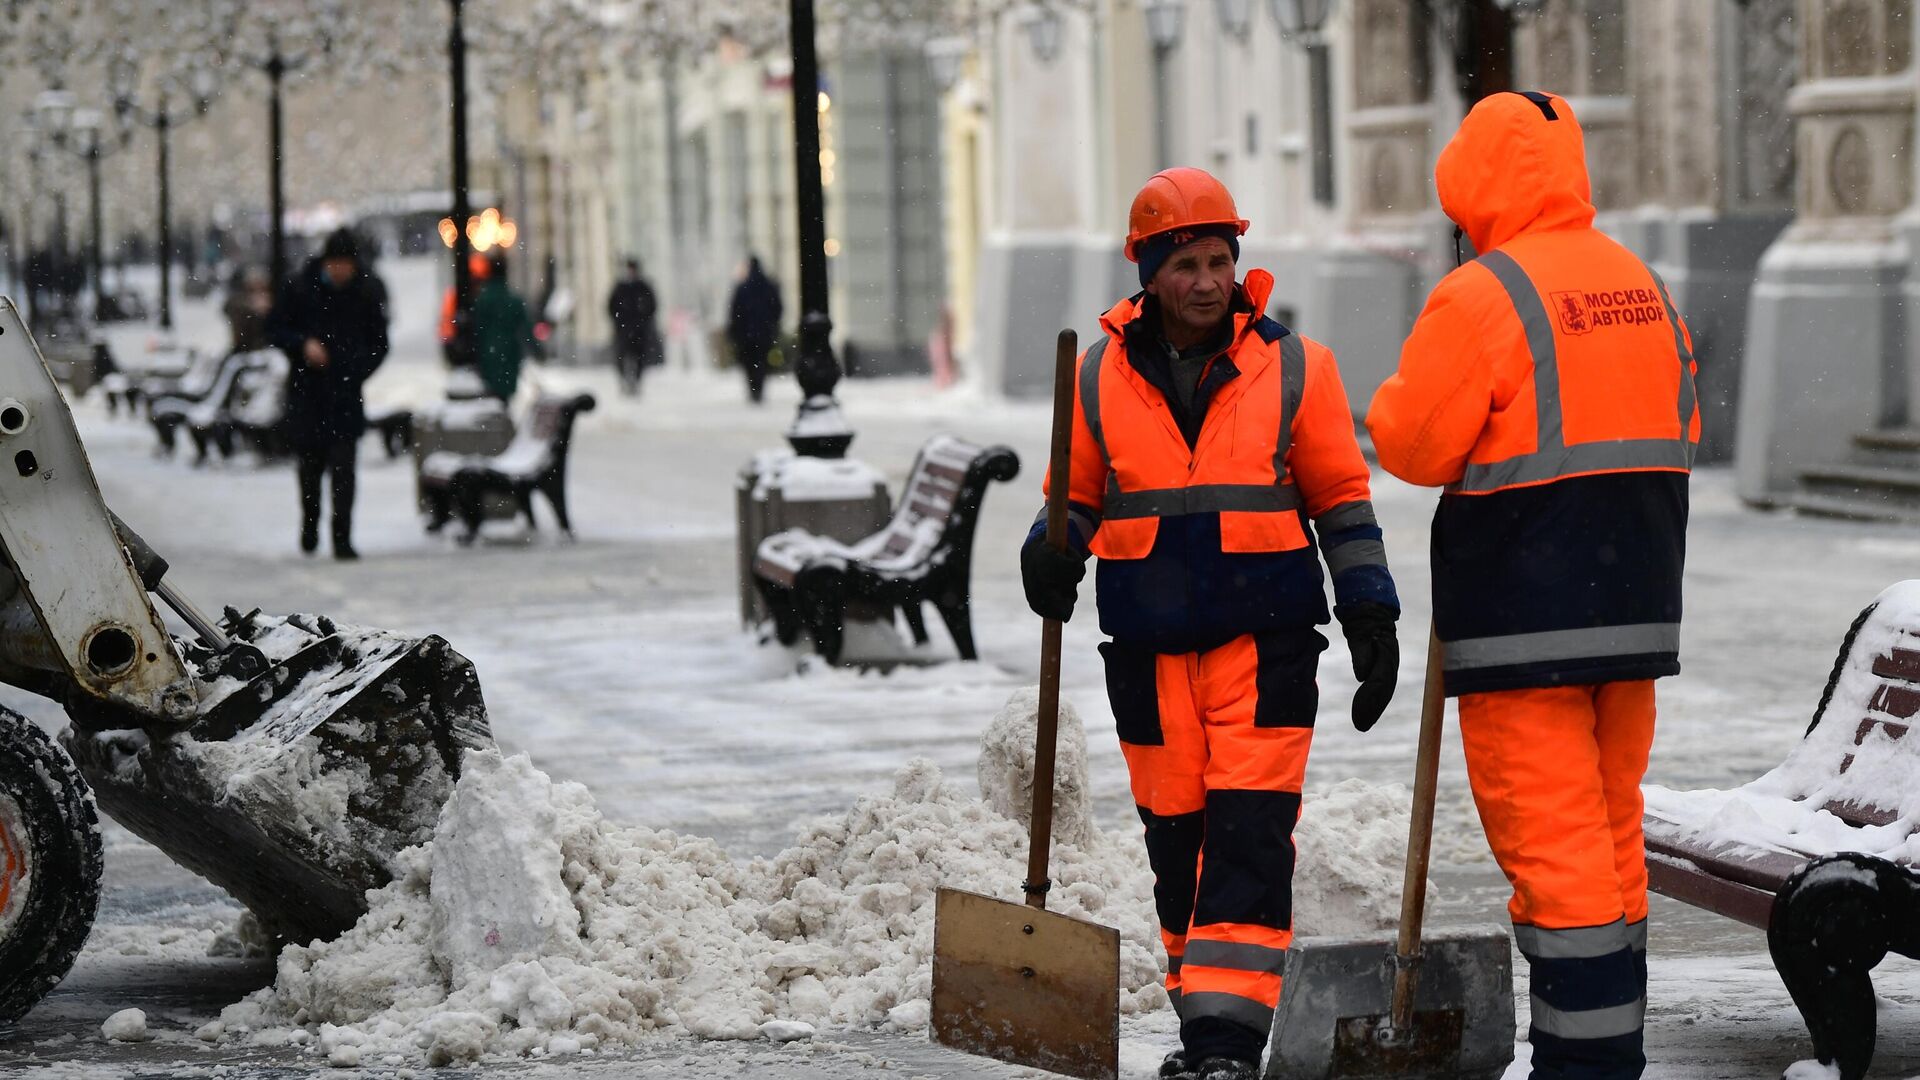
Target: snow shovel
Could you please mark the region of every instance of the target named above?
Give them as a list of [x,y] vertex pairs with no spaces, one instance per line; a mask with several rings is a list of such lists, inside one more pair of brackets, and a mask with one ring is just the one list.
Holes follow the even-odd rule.
[[1512,1059],[1515,1025],[1508,933],[1498,927],[1465,927],[1422,937],[1422,930],[1444,710],[1442,646],[1431,629],[1398,939],[1299,939],[1289,951],[1266,1074],[1267,1080],[1351,1080],[1393,1077],[1420,1080],[1498,1080]]
[[[1046,619],[1043,631],[1029,861],[1022,904],[943,887],[937,895],[931,1017],[933,1040],[967,1052],[1089,1080],[1114,1080],[1118,1075],[1119,931],[1045,910],[1048,857],[1052,821],[1062,625]],[[1077,340],[1074,331],[1064,330],[1058,339],[1046,542],[1061,551],[1067,547],[1068,474]]]

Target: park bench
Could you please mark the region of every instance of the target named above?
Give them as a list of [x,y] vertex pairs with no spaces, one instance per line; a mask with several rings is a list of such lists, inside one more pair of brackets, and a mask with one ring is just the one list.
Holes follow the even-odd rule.
[[413,446],[414,416],[412,410],[404,408],[389,408],[376,410],[370,409],[367,413],[368,430],[377,435],[388,459],[396,459],[409,451]]
[[1859,615],[1848,631],[1808,731],[1778,768],[1732,791],[1677,792],[1648,785],[1645,820],[1649,885],[1656,892],[1767,931],[1773,960],[1813,1036],[1818,1058],[1838,1061],[1844,1080],[1862,1077],[1873,1050],[1875,1010],[1868,973],[1888,951],[1920,955],[1920,879],[1909,864],[1920,832],[1920,739],[1905,738],[1920,707],[1920,579],[1891,586]]
[[985,490],[990,481],[1009,481],[1019,473],[1018,456],[1008,447],[983,448],[948,435],[937,435],[920,450],[890,520],[879,532],[848,545],[795,528],[774,534],[760,544],[751,567],[756,586],[773,617],[775,633],[782,644],[793,645],[804,631],[811,637],[815,650],[829,662],[838,662],[851,608],[889,620],[898,609],[919,646],[928,642],[922,606],[930,602],[941,617],[962,659],[977,659],[970,618],[970,576],[973,539]]
[[197,416],[190,424],[190,433],[198,449],[210,441],[218,447],[224,458],[232,458],[237,443],[247,445],[263,458],[271,459],[285,456],[288,451],[284,430],[287,408],[288,377],[290,365],[284,354],[276,349],[247,354],[250,360],[239,372],[231,395],[223,408],[214,411],[210,422],[201,425]]
[[513,501],[532,527],[536,527],[531,496],[537,491],[546,497],[563,534],[572,536],[565,491],[572,432],[577,415],[595,409],[594,396],[583,393],[570,396],[541,395],[532,406],[530,416],[506,448],[497,455],[465,455],[442,451],[431,453],[422,461],[419,474],[421,493],[428,510],[427,531],[438,532],[457,513],[466,531],[458,538],[462,544],[472,543],[486,515],[485,500],[490,495],[504,495]]
[[[196,464],[204,462],[209,441],[208,435],[230,406],[244,373],[279,356],[274,349],[248,353],[231,353],[220,359],[210,379],[202,386],[197,379],[190,383],[186,379],[173,391],[148,397],[147,416],[159,439],[161,452],[170,456],[176,448],[178,431],[184,427],[192,434],[197,450]],[[190,370],[189,378],[197,373]]]

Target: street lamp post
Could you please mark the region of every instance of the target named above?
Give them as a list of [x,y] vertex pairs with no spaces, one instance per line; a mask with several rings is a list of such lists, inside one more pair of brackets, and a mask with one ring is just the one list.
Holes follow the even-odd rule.
[[1302,47],[1308,63],[1309,89],[1309,116],[1312,150],[1312,194],[1315,202],[1329,206],[1335,202],[1331,99],[1332,87],[1330,55],[1323,33],[1324,24],[1330,15],[1334,0],[1272,0],[1272,9],[1284,38]]
[[92,110],[85,110],[75,116],[75,127],[86,134],[87,142],[84,152],[88,176],[89,208],[89,259],[94,305],[94,321],[101,322],[105,310],[101,176],[100,115]]
[[465,347],[469,330],[469,315],[473,299],[473,281],[470,264],[472,247],[467,232],[467,224],[471,216],[470,195],[465,43],[462,0],[449,0],[451,12],[448,46],[451,90],[451,164],[453,243],[455,301],[453,357],[464,362],[471,354]]
[[832,395],[841,373],[832,350],[825,226],[825,203],[821,172],[819,123],[820,95],[812,0],[790,0],[792,71],[800,296],[799,356],[794,371],[804,397],[786,437],[798,455],[813,457],[842,458],[854,437]]
[[282,286],[288,275],[284,224],[285,212],[283,162],[282,82],[290,66],[280,51],[277,40],[270,43],[271,50],[262,67],[269,80],[269,135],[270,151],[269,174],[269,244],[270,276],[276,291]]
[[1182,37],[1185,0],[1145,0],[1143,7],[1153,51],[1153,78],[1155,101],[1155,143],[1158,168],[1165,169],[1173,165],[1169,79],[1170,56]]

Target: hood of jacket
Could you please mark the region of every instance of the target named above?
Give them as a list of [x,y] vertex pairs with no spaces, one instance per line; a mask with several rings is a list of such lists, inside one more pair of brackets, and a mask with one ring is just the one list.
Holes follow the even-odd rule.
[[1439,157],[1435,173],[1436,191],[1443,210],[1464,231],[1478,252],[1489,252],[1528,232],[1591,226],[1594,214],[1582,132],[1570,106],[1558,95],[1494,94],[1476,103]]

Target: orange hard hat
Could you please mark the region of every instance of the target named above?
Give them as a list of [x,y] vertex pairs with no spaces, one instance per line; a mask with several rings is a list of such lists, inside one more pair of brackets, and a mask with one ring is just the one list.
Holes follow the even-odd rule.
[[1239,218],[1232,196],[1218,179],[1199,168],[1177,167],[1161,171],[1149,179],[1134,198],[1129,215],[1129,232],[1125,246],[1125,256],[1132,261],[1138,261],[1138,245],[1145,239],[1171,230],[1201,226],[1233,225],[1238,236],[1247,232],[1249,221]]

